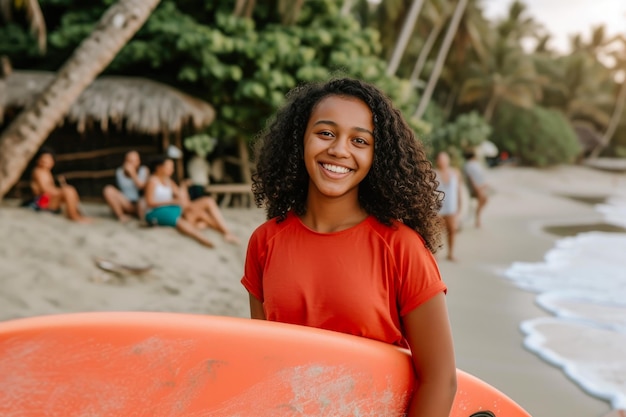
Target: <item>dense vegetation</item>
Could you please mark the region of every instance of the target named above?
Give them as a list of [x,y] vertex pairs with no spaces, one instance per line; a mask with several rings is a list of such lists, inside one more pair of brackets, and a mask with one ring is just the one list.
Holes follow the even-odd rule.
[[[302,82],[322,79],[341,73],[372,81],[388,92],[433,151],[447,149],[458,154],[465,147],[477,145],[488,138],[524,164],[544,166],[572,161],[582,153],[571,124],[583,122],[593,127],[600,137],[608,130],[611,134],[604,155],[626,155],[626,128],[615,110],[622,95],[619,80],[626,67],[626,45],[623,39],[609,39],[602,27],[593,28],[573,39],[570,52],[560,53],[550,49],[549,34],[530,17],[521,1],[511,4],[509,15],[497,22],[485,19],[480,0],[469,0],[457,27],[450,30],[453,37],[449,52],[442,46],[458,2],[454,0],[426,0],[410,33],[409,43],[393,76],[386,73],[389,61],[400,37],[411,0],[382,0],[379,5],[362,0],[269,1],[163,0],[152,16],[107,69],[108,74],[136,75],[160,80],[207,100],[218,110],[218,119],[206,132],[228,145],[238,139],[252,140],[282,100],[287,90]],[[57,69],[92,29],[101,14],[115,0],[39,0],[48,28],[48,46],[45,54],[40,53],[36,42],[18,15],[14,22],[0,25],[0,55],[8,55],[16,69]],[[427,100],[426,112],[415,115],[419,100]],[[443,68],[437,69],[437,54],[444,53]],[[349,2],[352,6],[348,14],[341,11]],[[432,97],[423,93],[432,84]]]

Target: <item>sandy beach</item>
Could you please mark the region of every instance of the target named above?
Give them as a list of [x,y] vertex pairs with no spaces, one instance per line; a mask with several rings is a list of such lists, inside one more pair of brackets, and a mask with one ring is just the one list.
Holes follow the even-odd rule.
[[[118,310],[143,311],[168,311],[246,317],[248,313],[247,295],[240,283],[247,240],[255,227],[263,221],[264,213],[258,209],[224,209],[225,218],[243,243],[239,246],[228,245],[213,231],[204,232],[216,243],[216,249],[207,249],[169,228],[145,228],[134,222],[123,224],[114,221],[105,205],[85,204],[84,210],[97,221],[90,225],[74,224],[59,216],[16,207],[16,202],[8,200],[0,208],[0,320],[66,312]],[[561,167],[548,170],[502,167],[488,172],[494,192],[485,212],[483,229],[476,229],[467,221],[458,237],[457,248],[458,263],[443,261],[445,250],[439,255],[442,274],[449,287],[448,301],[455,340],[458,366],[497,387],[522,405],[535,417],[601,417],[610,411],[609,404],[585,393],[559,370],[524,348],[520,322],[549,314],[534,304],[535,295],[517,287],[503,276],[503,272],[515,261],[538,262],[560,236],[543,230],[545,226],[585,225],[604,221],[590,203],[572,197],[601,198],[626,190],[626,176],[580,167]],[[96,257],[136,266],[153,266],[148,272],[139,275],[107,272],[96,265]]]

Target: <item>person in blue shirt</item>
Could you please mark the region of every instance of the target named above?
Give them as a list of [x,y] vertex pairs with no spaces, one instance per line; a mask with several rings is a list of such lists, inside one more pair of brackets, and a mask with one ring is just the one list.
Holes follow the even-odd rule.
[[149,171],[147,167],[142,165],[138,151],[129,151],[126,155],[122,166],[118,167],[116,171],[116,186],[108,185],[103,189],[103,195],[105,200],[112,210],[114,214],[120,221],[125,222],[129,221],[133,215],[141,219],[143,217],[141,214],[140,200],[149,175]]

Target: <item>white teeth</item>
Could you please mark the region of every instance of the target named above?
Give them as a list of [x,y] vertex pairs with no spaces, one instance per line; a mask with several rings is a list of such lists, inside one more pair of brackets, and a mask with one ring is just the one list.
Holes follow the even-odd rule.
[[339,166],[327,164],[322,164],[323,168],[332,172],[339,173],[347,173],[351,171],[349,168],[347,168]]

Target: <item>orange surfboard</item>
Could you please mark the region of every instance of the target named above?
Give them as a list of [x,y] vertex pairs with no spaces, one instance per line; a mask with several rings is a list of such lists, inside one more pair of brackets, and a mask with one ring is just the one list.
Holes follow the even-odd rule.
[[[46,316],[0,322],[0,416],[40,417],[45,416],[167,417],[174,416],[197,417],[356,416],[403,416],[413,386],[413,374],[409,352],[383,343],[338,333],[305,327],[245,319],[172,313],[105,312]],[[457,392],[451,417],[531,417],[523,409],[499,391],[480,380],[459,370]]]

